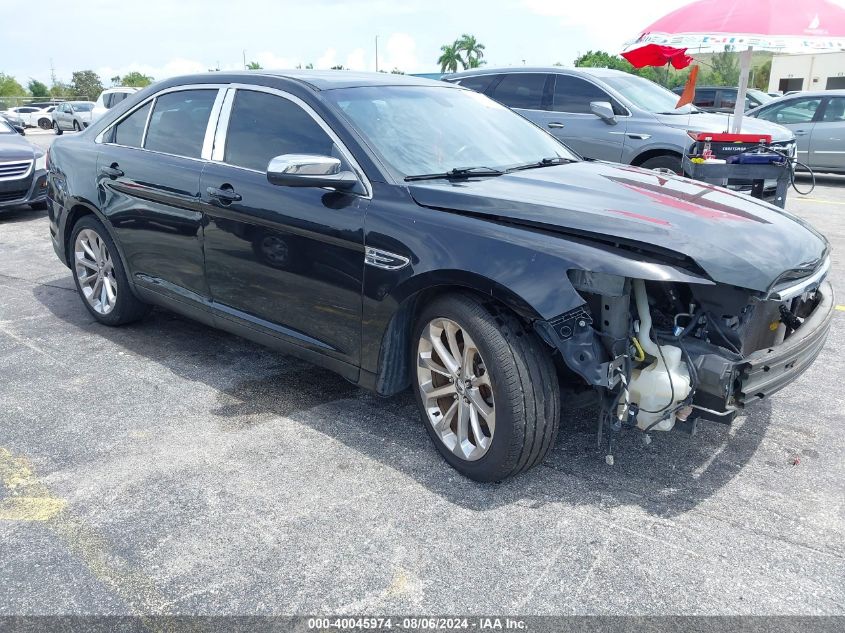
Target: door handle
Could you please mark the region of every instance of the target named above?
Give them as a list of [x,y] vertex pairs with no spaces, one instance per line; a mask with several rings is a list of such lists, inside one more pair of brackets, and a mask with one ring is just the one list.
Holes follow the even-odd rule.
[[807,134],[808,132],[805,130],[797,130],[793,133],[797,136],[802,136]]
[[242,196],[234,191],[231,185],[224,185],[220,188],[208,187],[206,191],[210,198],[218,200],[221,204],[229,204],[233,202],[237,202],[242,200]]
[[550,122],[552,123],[548,123],[548,128],[553,129],[560,129],[565,127],[565,123],[555,122]]
[[124,172],[120,169],[118,167],[117,163],[114,163],[110,166],[100,168],[100,173],[112,179],[124,176]]

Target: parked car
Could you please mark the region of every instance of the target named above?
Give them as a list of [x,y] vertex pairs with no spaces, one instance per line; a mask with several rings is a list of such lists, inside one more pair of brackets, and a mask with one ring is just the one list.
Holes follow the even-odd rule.
[[0,212],[12,206],[29,205],[35,208],[44,208],[46,197],[46,159],[45,152],[30,143],[10,126],[4,118],[0,117]]
[[779,124],[790,129],[797,138],[798,159],[814,170],[845,173],[845,90],[825,90],[827,91],[802,92],[793,96],[787,96],[749,112],[747,116]]
[[32,120],[32,115],[40,111],[39,107],[29,106],[17,106],[9,109],[7,112],[16,114],[21,123],[24,127],[34,127],[38,124]]
[[92,120],[96,120],[111,108],[115,106],[129,96],[138,91],[138,88],[130,87],[115,87],[104,90],[98,98],[92,112]]
[[0,113],[6,119],[5,120],[13,125],[18,127],[25,128],[26,124],[23,117],[21,113],[16,112],[14,108],[3,111],[4,112]]
[[[553,134],[584,157],[682,173],[682,157],[693,145],[691,137],[700,132],[722,132],[729,129],[729,116],[721,113],[705,113],[691,105],[675,108],[679,96],[647,79],[616,70],[593,68],[553,68],[534,68],[481,69],[446,75],[444,80],[479,91],[508,106]],[[775,147],[790,153],[794,151],[794,137],[788,129],[766,122],[750,120],[743,124],[743,133],[771,134]],[[717,158],[725,158],[727,154],[717,153]],[[733,146],[736,151],[742,151],[741,146]]]
[[100,324],[117,326],[143,318],[152,303],[303,358],[387,397],[412,387],[426,429],[445,460],[469,478],[498,481],[539,463],[553,444],[561,415],[570,415],[572,392],[593,389],[601,396],[603,430],[611,432],[621,420],[644,431],[689,426],[695,417],[729,421],[744,407],[767,397],[802,374],[820,351],[832,321],[834,298],[826,276],[830,263],[828,242],[807,223],[764,202],[669,174],[580,159],[556,138],[486,96],[447,83],[380,73],[296,71],[284,73],[221,72],[168,79],[127,98],[81,134],[55,140],[48,160],[50,236],[59,259],[70,268],[83,305]]
[[[739,88],[733,87],[705,86],[696,86],[693,104],[699,109],[709,112],[716,112],[733,113],[735,108]],[[760,90],[749,88],[746,93],[745,106],[746,111],[773,101],[774,97]],[[685,87],[681,86],[673,89],[676,94],[681,95]]]
[[58,106],[53,105],[40,109],[38,112],[33,114],[32,117],[37,127],[47,130],[47,129],[51,129],[53,122],[52,113],[56,108]]
[[85,128],[90,124],[94,102],[86,101],[73,101],[60,103],[51,114],[53,121],[53,128],[56,134],[60,135],[65,131],[80,131]]
[[4,113],[0,113],[0,121],[4,122],[10,127],[17,133],[21,135],[25,135],[25,129],[22,123],[18,117],[12,118],[8,116]]

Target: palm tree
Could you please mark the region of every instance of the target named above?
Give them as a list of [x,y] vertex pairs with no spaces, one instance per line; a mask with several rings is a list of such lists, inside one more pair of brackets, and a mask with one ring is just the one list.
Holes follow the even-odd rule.
[[441,55],[437,61],[441,67],[441,73],[450,72],[456,72],[459,63],[466,69],[466,65],[460,55],[459,43],[456,41],[451,45],[445,45],[441,46]]
[[456,42],[458,50],[466,53],[466,63],[463,67],[476,68],[484,63],[480,60],[484,55],[485,46],[477,41],[475,36],[468,34],[463,34],[460,39]]

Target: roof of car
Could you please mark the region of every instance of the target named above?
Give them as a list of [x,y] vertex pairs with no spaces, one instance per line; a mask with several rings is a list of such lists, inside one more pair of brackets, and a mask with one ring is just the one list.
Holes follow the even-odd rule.
[[516,67],[488,68],[487,67],[454,73],[444,74],[443,79],[449,80],[463,77],[494,74],[515,73],[584,73],[599,77],[604,76],[626,76],[631,74],[614,69],[590,67],[572,67],[554,66],[538,67],[518,66]]
[[207,73],[176,78],[173,80],[194,81],[200,79],[208,81],[219,75],[227,81],[234,79],[243,79],[248,84],[250,79],[259,76],[272,77],[297,81],[316,90],[324,90],[356,87],[398,85],[427,86],[436,86],[443,87],[443,82],[414,76],[388,73],[364,72],[341,70],[261,70],[249,71],[215,71]]
[[785,95],[779,99],[787,99],[813,97],[834,96],[840,97],[845,95],[845,89],[832,89],[829,90],[801,91],[786,95]]

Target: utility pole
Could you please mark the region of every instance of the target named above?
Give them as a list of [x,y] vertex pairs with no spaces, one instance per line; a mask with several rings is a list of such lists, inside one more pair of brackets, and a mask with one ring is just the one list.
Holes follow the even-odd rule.
[[246,71],[247,67],[245,52],[245,49],[242,50],[243,58],[243,66]]
[[378,66],[378,35],[376,35],[375,38],[375,69],[377,73],[379,69]]

